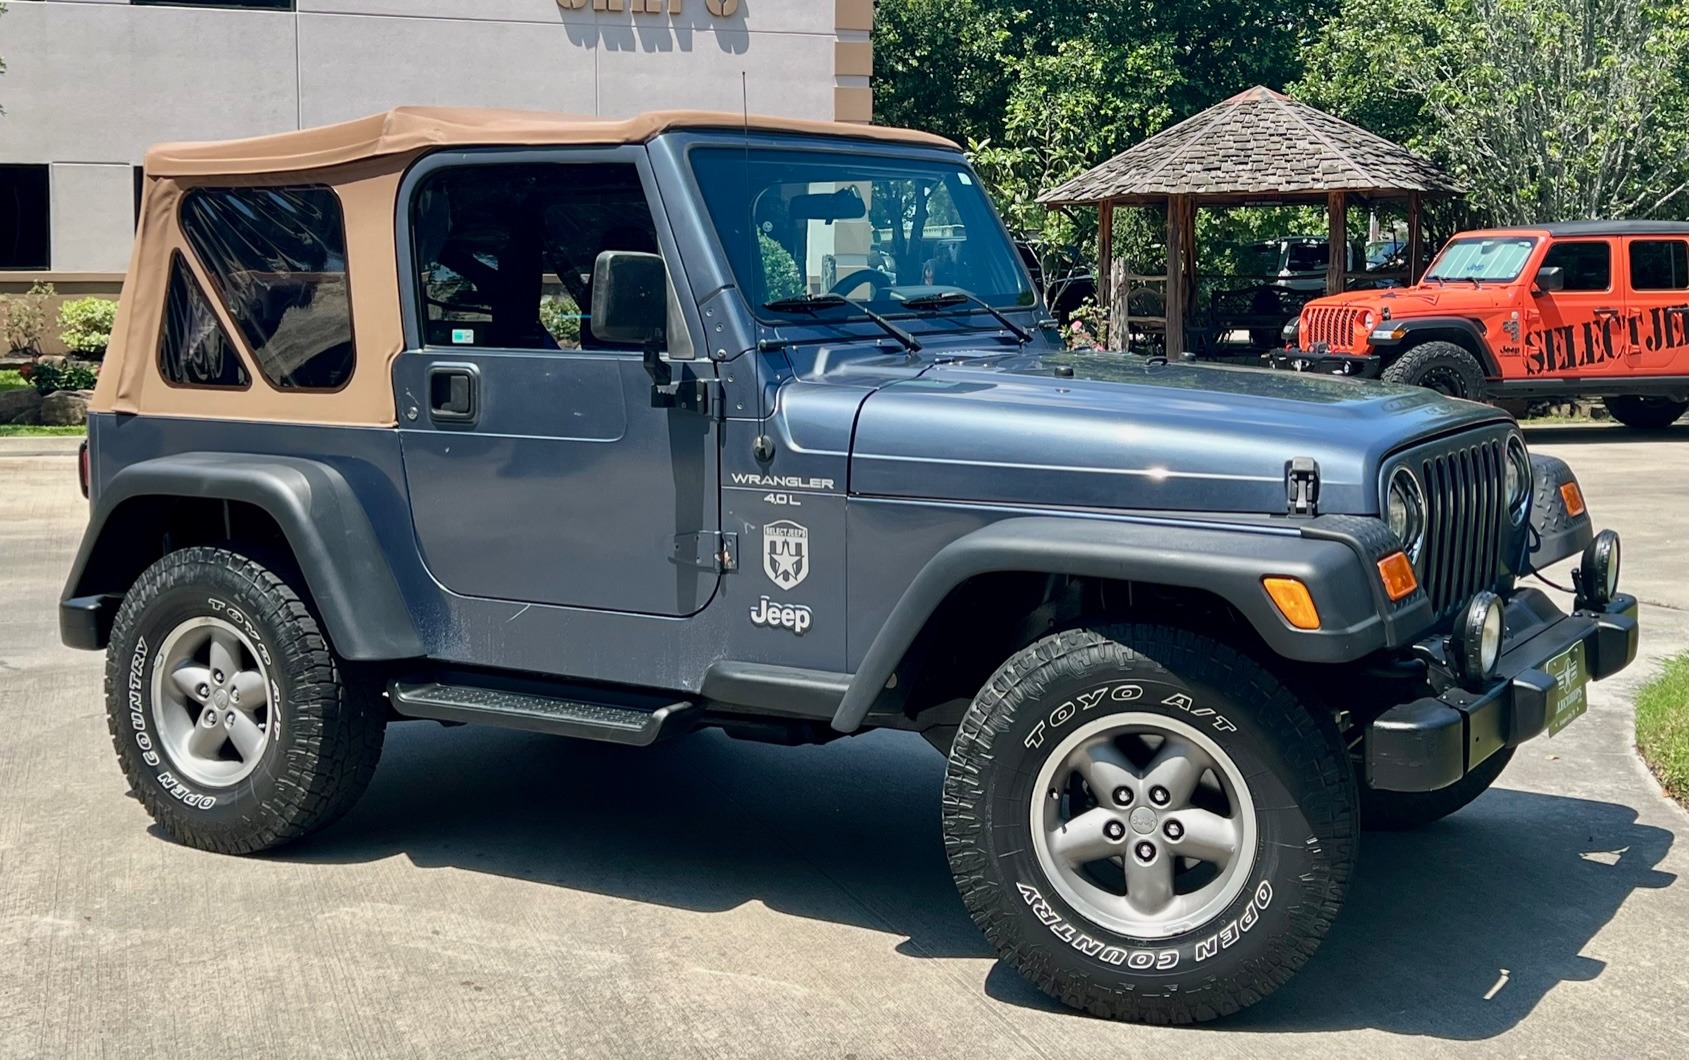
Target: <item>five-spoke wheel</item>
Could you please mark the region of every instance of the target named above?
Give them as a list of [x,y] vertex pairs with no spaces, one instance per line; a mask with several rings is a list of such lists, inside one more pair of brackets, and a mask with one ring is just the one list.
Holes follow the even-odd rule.
[[175,766],[192,781],[211,788],[228,787],[245,779],[255,769],[272,736],[274,714],[270,705],[270,686],[267,670],[249,638],[225,619],[202,615],[179,624],[165,637],[153,678],[152,703],[155,723]]

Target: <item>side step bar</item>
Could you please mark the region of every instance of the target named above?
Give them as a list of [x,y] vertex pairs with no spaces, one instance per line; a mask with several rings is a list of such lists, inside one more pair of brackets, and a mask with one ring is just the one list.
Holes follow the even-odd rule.
[[663,738],[691,729],[704,709],[698,704],[684,701],[628,700],[624,705],[481,687],[430,682],[415,683],[396,681],[388,685],[392,709],[403,717],[462,723],[488,724],[500,727],[645,747]]

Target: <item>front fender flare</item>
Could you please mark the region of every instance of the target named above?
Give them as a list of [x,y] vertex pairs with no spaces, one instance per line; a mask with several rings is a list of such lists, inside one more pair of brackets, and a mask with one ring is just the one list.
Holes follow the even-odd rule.
[[368,517],[352,486],[340,472],[328,464],[303,458],[237,453],[188,453],[140,461],[117,472],[100,491],[63,595],[63,600],[86,599],[90,593],[120,593],[129,587],[88,584],[89,567],[109,517],[125,502],[146,497],[210,499],[242,502],[262,509],[277,523],[286,539],[337,653],[354,661],[416,658],[426,651]]
[[1405,333],[1401,339],[1373,343],[1375,351],[1382,355],[1398,353],[1428,341],[1449,341],[1466,348],[1477,358],[1487,378],[1499,378],[1502,373],[1485,335],[1473,320],[1462,317],[1407,317],[1379,323],[1378,328],[1390,327],[1403,329]]
[[[1392,614],[1382,606],[1377,574],[1363,565],[1363,555],[1377,546],[1376,540],[1316,529],[1331,518],[1257,529],[1037,516],[1005,519],[967,534],[941,549],[914,578],[867,650],[835,714],[832,726],[847,733],[859,727],[925,623],[951,590],[973,576],[996,572],[1021,571],[1097,578],[1212,591],[1244,615],[1269,648],[1286,659],[1317,663],[1344,663],[1405,640],[1406,633],[1426,618],[1422,592],[1403,602],[1413,606],[1408,613]],[[1291,627],[1276,610],[1260,581],[1269,574],[1296,577],[1309,587],[1323,622],[1319,630],[1303,631]]]

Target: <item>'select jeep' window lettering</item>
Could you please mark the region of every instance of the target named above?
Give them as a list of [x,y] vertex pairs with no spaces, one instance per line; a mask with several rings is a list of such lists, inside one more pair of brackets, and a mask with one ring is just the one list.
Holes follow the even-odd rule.
[[353,370],[354,356],[343,219],[338,197],[326,186],[203,188],[188,192],[181,209],[181,226],[268,381],[282,389],[333,390],[345,383]]
[[604,347],[593,331],[590,318],[592,274],[597,257],[605,251],[659,252],[655,225],[636,167],[625,163],[485,164],[444,170],[423,180],[411,200],[411,218],[424,342],[428,345],[550,350]]
[[1632,289],[1640,291],[1675,290],[1689,289],[1689,241],[1678,239],[1661,239],[1657,240],[1637,240],[1631,243],[1629,253]]
[[246,388],[251,381],[239,354],[216,316],[209,300],[180,253],[172,254],[164,324],[160,338],[159,356],[160,372],[169,383],[180,386]]

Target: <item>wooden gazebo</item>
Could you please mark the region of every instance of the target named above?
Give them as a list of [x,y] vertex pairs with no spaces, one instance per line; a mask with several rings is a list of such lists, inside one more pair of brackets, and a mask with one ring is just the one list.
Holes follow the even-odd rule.
[[[1326,204],[1330,251],[1326,277],[1327,293],[1343,291],[1350,275],[1347,251],[1347,210],[1350,197],[1406,201],[1408,232],[1408,276],[1416,279],[1421,269],[1420,205],[1423,197],[1461,194],[1453,179],[1426,160],[1380,136],[1259,85],[1164,130],[1038,197],[1049,206],[1095,205],[1099,211],[1099,289],[1108,293],[1110,307],[1119,304],[1112,253],[1114,210],[1121,206],[1165,206],[1167,217],[1166,349],[1171,352],[1185,349],[1185,325],[1197,279],[1195,211],[1201,207]],[[1121,335],[1118,318],[1110,331]]]

